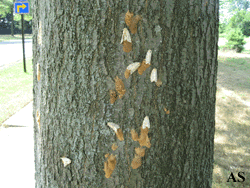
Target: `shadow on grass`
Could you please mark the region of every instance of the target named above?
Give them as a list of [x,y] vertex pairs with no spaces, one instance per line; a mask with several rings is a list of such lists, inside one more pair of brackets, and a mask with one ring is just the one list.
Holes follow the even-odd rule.
[[[217,91],[216,110],[216,123],[214,159],[213,187],[250,187],[250,102],[250,82],[248,82],[250,76],[248,66],[250,62],[248,58],[244,64],[247,68],[242,69],[241,64],[233,61],[231,58],[225,60],[225,62],[219,61],[218,80],[219,86]],[[227,181],[232,171],[237,181],[241,182],[234,182],[231,178],[229,183]],[[244,172],[245,182],[240,181],[244,180],[238,177],[238,172]],[[236,65],[236,67],[229,65]]]

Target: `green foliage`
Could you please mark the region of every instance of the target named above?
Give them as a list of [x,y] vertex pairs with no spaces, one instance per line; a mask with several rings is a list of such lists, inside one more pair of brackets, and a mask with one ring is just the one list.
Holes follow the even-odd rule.
[[244,35],[249,36],[250,36],[250,12],[248,11],[245,15],[242,26],[242,31]]
[[[32,15],[30,14],[25,14],[24,16],[24,20],[28,21],[32,20]],[[16,14],[14,18],[15,21],[20,21],[21,19],[21,14]]]
[[0,15],[3,17],[7,17],[5,16],[9,13],[11,13],[11,9],[13,8],[13,0],[1,0],[0,3]]
[[229,22],[226,28],[226,30],[237,29],[237,28],[241,30],[243,34],[243,35],[250,36],[250,12],[248,11],[242,10],[240,11],[239,11],[234,15],[230,18]]
[[225,32],[226,30],[227,25],[224,23],[219,23],[219,34],[221,34]]
[[246,44],[245,40],[244,39],[244,35],[243,35],[241,30],[238,28],[236,29],[232,29],[228,32],[226,37],[228,41],[226,45],[230,49],[235,49],[236,51],[236,52],[240,53],[244,48],[244,44]]
[[246,15],[246,11],[244,10],[240,10],[242,11],[239,11],[230,18],[228,26],[230,28],[240,28],[240,29],[242,28],[242,24],[245,16]]

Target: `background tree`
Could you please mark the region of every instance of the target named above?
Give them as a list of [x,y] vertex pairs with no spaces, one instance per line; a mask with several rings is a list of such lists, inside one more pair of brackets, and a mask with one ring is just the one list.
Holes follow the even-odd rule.
[[[43,0],[33,0],[33,59],[34,81],[34,97],[35,137],[36,187],[211,187],[212,181],[214,142],[215,120],[215,102],[217,69],[218,15],[219,4],[218,0],[204,1],[178,1],[174,0],[156,1],[117,1],[113,0],[91,1]],[[128,65],[134,62],[143,63],[144,69],[146,65],[144,60],[148,50],[152,50],[151,64],[141,75],[136,71],[132,74]],[[150,75],[153,68],[157,69],[157,84],[150,81]],[[109,121],[118,124],[121,129],[116,134],[108,125]],[[131,35],[131,42],[128,38],[121,43],[121,38],[125,27]],[[149,119],[151,128],[140,128],[146,115]],[[66,158],[70,159],[71,163],[64,167],[61,158],[66,162]],[[124,139],[121,138],[121,131]]]

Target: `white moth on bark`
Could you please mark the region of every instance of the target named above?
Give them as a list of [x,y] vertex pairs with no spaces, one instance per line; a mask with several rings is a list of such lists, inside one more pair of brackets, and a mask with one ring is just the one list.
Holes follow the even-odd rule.
[[63,157],[61,158],[64,165],[64,167],[65,167],[71,163],[71,160],[69,158]]
[[132,43],[131,37],[127,28],[124,28],[122,37],[121,42],[122,45],[123,41],[126,41]]
[[136,62],[131,64],[126,68],[129,70],[130,70],[130,74],[131,74],[137,70],[140,66],[140,62]]
[[157,82],[157,70],[158,69],[154,68],[151,73],[151,77],[150,78],[151,82]]
[[142,128],[145,129],[146,127],[150,128],[150,125],[149,118],[150,117],[146,116],[143,121]]
[[120,126],[112,122],[109,122],[107,123],[110,128],[112,128],[117,134],[117,129],[121,128],[120,127]]
[[151,60],[152,50],[148,50],[147,54],[146,55],[146,63],[144,64],[150,64]]

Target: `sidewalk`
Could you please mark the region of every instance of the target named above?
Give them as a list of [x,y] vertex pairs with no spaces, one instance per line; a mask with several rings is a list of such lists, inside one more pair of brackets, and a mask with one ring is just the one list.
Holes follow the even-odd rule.
[[34,154],[33,127],[32,107],[33,101],[26,106],[3,123],[4,126],[0,127],[0,188],[34,188],[35,186],[34,173],[35,175]]

